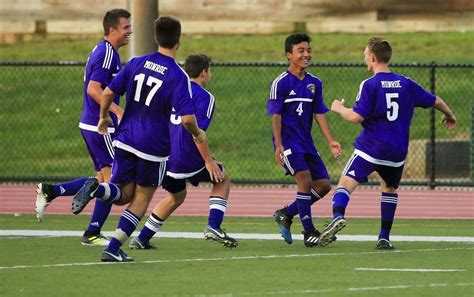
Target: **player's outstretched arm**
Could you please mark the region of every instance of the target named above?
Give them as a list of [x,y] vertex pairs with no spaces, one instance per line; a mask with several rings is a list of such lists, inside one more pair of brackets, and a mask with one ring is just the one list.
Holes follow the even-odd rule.
[[448,129],[452,129],[456,128],[457,120],[454,114],[447,104],[439,97],[437,96],[433,107],[441,111],[444,115],[441,121],[441,123],[445,124]]
[[322,133],[327,141],[329,145],[331,152],[336,159],[341,155],[342,151],[342,147],[340,143],[335,140],[330,129],[330,127],[325,114],[315,114],[314,116],[315,120],[318,124]]
[[110,119],[109,110],[115,96],[115,93],[107,87],[102,93],[100,103],[100,118],[98,124],[98,131],[99,133],[104,135],[108,133],[108,126],[113,124],[111,117]]
[[361,115],[355,112],[350,108],[346,108],[344,105],[345,101],[345,99],[337,100],[338,99],[334,100],[331,106],[331,111],[338,113],[346,120],[355,123],[361,123],[364,119]]

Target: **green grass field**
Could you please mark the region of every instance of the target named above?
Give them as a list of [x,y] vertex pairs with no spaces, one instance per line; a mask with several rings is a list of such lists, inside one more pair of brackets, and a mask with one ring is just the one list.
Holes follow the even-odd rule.
[[[447,242],[395,242],[397,251],[379,251],[374,248],[374,242],[339,241],[325,248],[305,248],[300,240],[288,245],[281,240],[259,240],[241,239],[239,247],[231,250],[201,239],[156,238],[152,241],[159,246],[157,250],[139,251],[124,250],[136,259],[132,264],[120,264],[104,265],[99,262],[101,248],[80,246],[78,237],[0,237],[0,296],[110,296],[125,295],[142,296],[151,294],[158,296],[388,296],[472,296],[474,291],[474,247],[473,243]],[[432,236],[474,236],[474,220],[397,220],[391,235]],[[70,216],[48,215],[42,224],[34,222],[32,215],[0,215],[1,230],[80,230],[87,225],[88,216]],[[229,233],[251,233],[276,234],[277,228],[271,218],[229,218],[223,222]],[[176,231],[201,232],[206,222],[205,217],[171,217],[163,228],[164,232]],[[377,235],[378,220],[364,219],[348,220],[348,226],[339,234],[346,235]],[[111,217],[103,230],[111,231],[116,222],[117,217]],[[293,231],[297,232],[300,227],[297,221]],[[373,269],[395,269],[391,271],[378,271]]]

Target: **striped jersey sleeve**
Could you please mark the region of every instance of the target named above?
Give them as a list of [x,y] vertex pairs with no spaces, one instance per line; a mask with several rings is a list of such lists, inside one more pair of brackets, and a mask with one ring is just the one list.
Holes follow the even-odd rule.
[[90,72],[91,73],[90,80],[96,81],[101,83],[104,87],[109,84],[113,77],[113,74],[117,72],[120,68],[120,61],[118,53],[114,50],[110,43],[106,42],[100,42],[97,47],[92,54],[89,62],[92,68]]
[[284,89],[285,88],[284,83],[284,79],[288,74],[286,71],[285,72],[279,75],[271,84],[270,88],[270,92],[267,103],[267,113],[268,115],[277,114],[281,114],[283,109],[284,103],[284,96],[281,96],[283,88]]

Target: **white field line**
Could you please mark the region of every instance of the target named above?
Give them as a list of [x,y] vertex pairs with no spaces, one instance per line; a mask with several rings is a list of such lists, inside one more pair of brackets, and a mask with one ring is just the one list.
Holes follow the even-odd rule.
[[252,296],[275,295],[282,295],[289,296],[309,294],[321,293],[344,292],[355,292],[374,291],[397,290],[403,289],[422,288],[427,288],[425,289],[440,287],[459,287],[474,286],[474,283],[456,283],[452,284],[444,283],[430,283],[432,284],[408,285],[396,285],[388,286],[366,287],[352,287],[348,288],[328,289],[304,290],[280,291],[248,292],[231,293],[214,295],[194,295],[201,297],[235,296]]
[[41,268],[71,267],[76,266],[87,266],[110,265],[122,265],[145,264],[170,263],[197,262],[231,261],[240,260],[276,259],[291,258],[322,257],[335,257],[361,255],[392,255],[395,253],[424,253],[433,252],[456,251],[474,250],[474,247],[470,247],[466,248],[451,248],[429,249],[398,250],[390,251],[357,252],[341,253],[324,253],[302,254],[273,255],[251,256],[228,257],[214,258],[195,258],[160,260],[152,260],[136,262],[124,262],[120,263],[114,262],[95,262],[73,263],[48,264],[40,265],[27,265],[5,266],[0,266],[0,270],[22,269]]
[[[80,237],[83,235],[83,231],[74,231],[42,230],[0,230],[0,236],[18,237]],[[446,236],[391,236],[391,241],[400,242],[406,241],[407,242],[461,242],[474,243],[474,237]],[[281,240],[280,234],[268,234],[246,233],[230,233],[228,234],[237,239],[275,240]],[[203,233],[199,232],[161,232],[161,230],[156,237],[161,238],[178,238],[199,239],[203,238]],[[377,241],[377,236],[373,235],[337,235],[337,241]],[[302,235],[294,235],[293,240],[301,240],[303,239]],[[113,236],[115,232],[111,231],[103,232],[106,236]],[[138,236],[139,232],[135,231],[131,236]]]
[[467,271],[464,269],[412,269],[404,268],[406,269],[392,268],[354,268],[355,271],[384,271],[403,272],[462,272]]

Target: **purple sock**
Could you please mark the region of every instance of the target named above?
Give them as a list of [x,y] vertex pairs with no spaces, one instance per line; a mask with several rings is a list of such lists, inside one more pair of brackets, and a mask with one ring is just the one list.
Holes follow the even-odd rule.
[[379,234],[379,238],[384,238],[389,240],[390,233],[394,219],[394,217],[398,201],[398,194],[394,193],[386,193],[382,192],[381,199],[381,229]]
[[115,233],[108,246],[108,250],[113,253],[117,253],[122,245],[130,236],[137,227],[140,221],[140,218],[127,209],[123,213],[120,219],[116,229]]
[[298,207],[298,211],[303,228],[305,232],[312,231],[316,230],[315,229],[315,228],[312,221],[311,210],[311,194],[309,193],[297,192],[296,198]]
[[163,225],[164,221],[153,213],[152,212],[147,221],[140,232],[138,239],[143,243],[147,243],[160,229]]
[[[298,212],[297,200],[295,199],[291,204],[287,206],[287,211],[288,215],[293,216],[294,216],[299,213]],[[321,198],[317,192],[312,188],[311,189],[311,204],[313,204],[319,200],[321,199]]]
[[350,199],[350,195],[347,189],[346,189],[342,187],[336,189],[333,195],[333,214],[334,218],[345,215],[345,210],[347,206]]
[[54,192],[55,196],[70,196],[75,195],[84,184],[88,177],[83,177],[78,179],[54,185]]
[[292,217],[298,214],[298,202],[296,198],[292,203],[287,206],[287,211],[288,215],[292,216]]
[[93,196],[106,203],[111,204],[116,201],[120,200],[122,196],[122,193],[120,189],[116,184],[110,183],[101,183],[95,192],[93,192]]
[[94,231],[92,232],[100,233],[101,229],[105,222],[110,212],[112,205],[112,204],[104,202],[100,200],[96,199],[94,208],[93,213],[91,217],[90,223],[87,229],[87,231]]
[[224,215],[227,205],[227,200],[223,199],[222,197],[214,196],[210,196],[209,202],[210,212],[209,210],[208,225],[210,226],[214,229],[220,229],[223,219]]

